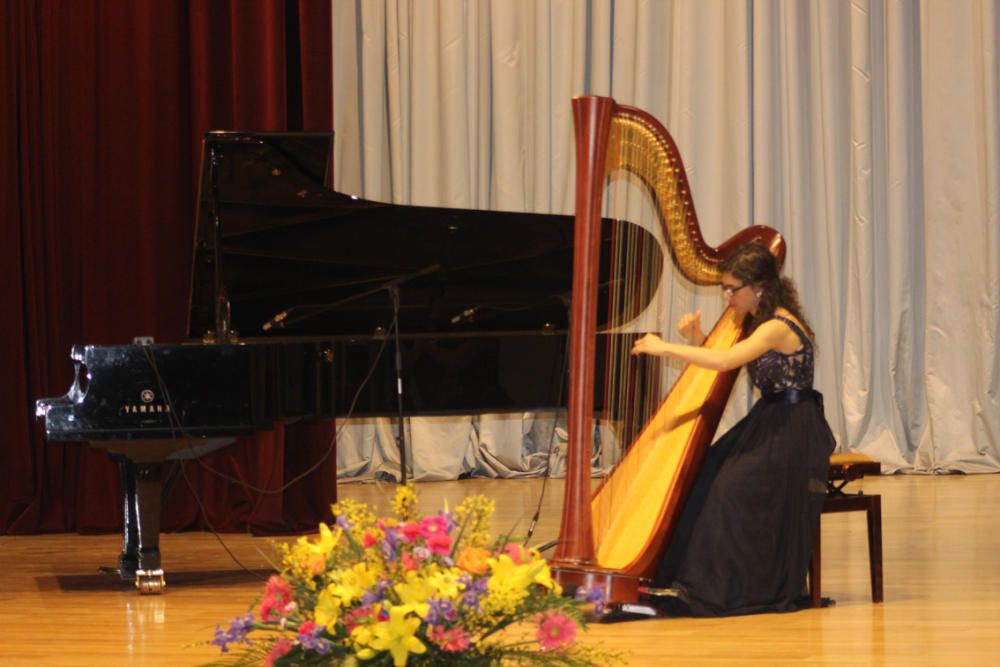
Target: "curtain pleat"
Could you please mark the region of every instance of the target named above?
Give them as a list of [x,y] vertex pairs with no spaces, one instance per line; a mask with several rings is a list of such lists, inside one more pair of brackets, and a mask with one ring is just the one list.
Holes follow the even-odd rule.
[[313,0],[297,0],[299,46],[289,51],[299,53],[301,71],[300,75],[302,118],[302,129],[328,131],[333,127],[332,104],[333,106],[331,65],[332,57],[331,39],[332,29],[331,3]]
[[[68,530],[107,531],[120,526],[117,470],[104,452],[74,443],[48,443],[32,411],[35,399],[65,394],[72,381],[71,344],[123,344],[138,336],[154,336],[158,342],[181,342],[186,333],[191,253],[202,135],[209,129],[331,129],[330,7],[320,0],[265,0],[250,2],[60,2],[56,0],[15,0],[4,5],[2,83],[6,101],[0,135],[0,195],[5,277],[0,295],[12,325],[0,328],[2,351],[10,363],[0,406],[10,445],[0,454],[0,533]],[[277,531],[313,525],[328,514],[328,503],[335,498],[333,457],[321,458],[330,448],[333,424],[280,427],[186,463],[164,512],[163,528]],[[315,464],[315,472],[287,489],[282,487]]]

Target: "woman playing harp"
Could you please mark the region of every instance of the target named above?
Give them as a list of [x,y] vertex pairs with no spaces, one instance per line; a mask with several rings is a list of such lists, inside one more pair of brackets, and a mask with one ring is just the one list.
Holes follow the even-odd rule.
[[753,244],[741,247],[722,262],[722,292],[735,312],[750,315],[750,335],[726,350],[700,348],[704,338],[697,315],[683,318],[679,329],[694,345],[672,344],[650,333],[636,343],[632,353],[674,357],[697,366],[724,371],[746,365],[761,396],[748,415],[717,441],[708,454],[688,499],[656,578],[656,586],[670,586],[677,595],[667,608],[697,615],[721,615],[792,610],[801,607],[807,569],[824,499],[829,457],[835,444],[823,413],[821,396],[812,389],[815,345],[791,280],[780,277],[775,257],[761,245]]
[[[679,530],[680,520],[701,468],[738,371],[736,362],[729,370],[702,368],[696,364],[750,360],[737,356],[760,345],[763,336],[779,325],[754,322],[755,338],[747,345],[737,345],[746,333],[746,316],[753,309],[740,307],[746,291],[736,271],[725,276],[720,267],[723,260],[748,243],[757,243],[770,255],[774,276],[784,256],[784,242],[776,230],[759,226],[746,228],[715,248],[702,239],[680,154],[670,135],[650,114],[603,97],[583,96],[573,100],[577,156],[576,211],[570,345],[567,476],[560,536],[553,562],[554,574],[565,587],[601,588],[612,604],[636,602],[649,582],[677,583],[695,606],[700,587],[682,587],[683,567],[655,576],[676,534],[680,545],[690,545],[694,517],[686,520],[684,531]],[[655,338],[645,338],[636,351],[694,354],[664,400],[637,422],[643,424],[616,466],[592,493],[590,458],[594,409],[594,376],[598,295],[602,285],[628,285],[644,272],[634,262],[621,262],[627,273],[602,283],[602,200],[612,173],[632,175],[649,195],[676,270],[694,285],[725,285],[733,290],[732,302],[699,349],[674,348]],[[761,286],[762,298],[771,298],[767,281],[754,274],[740,278]],[[800,312],[779,299],[775,304],[786,309],[796,326],[805,324]],[[809,392],[784,395],[791,405],[808,405]],[[619,402],[604,397],[604,423],[621,423],[606,408]],[[715,613],[725,613],[751,606],[738,603],[715,606]],[[827,453],[831,442],[827,429],[821,444],[807,448]],[[666,556],[669,564],[688,549],[678,545]],[[631,314],[619,319],[612,310],[611,322],[625,322]],[[803,345],[811,348],[810,334],[803,332]],[[803,467],[812,470],[813,455]],[[720,460],[713,454],[709,469]],[[629,358],[631,344],[622,351]],[[605,361],[605,368],[619,367]],[[700,326],[693,331],[701,339]]]

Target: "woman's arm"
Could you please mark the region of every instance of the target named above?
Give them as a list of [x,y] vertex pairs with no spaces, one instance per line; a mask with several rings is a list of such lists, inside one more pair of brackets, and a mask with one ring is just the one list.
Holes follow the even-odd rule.
[[760,325],[749,337],[725,350],[717,350],[694,346],[667,342],[654,334],[648,334],[636,342],[632,350],[632,354],[648,354],[658,356],[670,356],[701,367],[722,371],[737,368],[759,357],[770,350],[774,349],[781,340],[783,334],[784,325],[777,321],[771,320]]

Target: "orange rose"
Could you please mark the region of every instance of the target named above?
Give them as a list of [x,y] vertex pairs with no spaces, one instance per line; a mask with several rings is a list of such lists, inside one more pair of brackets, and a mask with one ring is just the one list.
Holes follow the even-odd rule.
[[325,571],[327,566],[327,558],[324,554],[312,553],[307,556],[305,560],[305,568],[310,576],[314,577]]
[[479,547],[465,547],[458,555],[456,561],[456,565],[467,572],[474,574],[484,574],[490,569],[486,559],[491,557],[491,553],[486,549]]

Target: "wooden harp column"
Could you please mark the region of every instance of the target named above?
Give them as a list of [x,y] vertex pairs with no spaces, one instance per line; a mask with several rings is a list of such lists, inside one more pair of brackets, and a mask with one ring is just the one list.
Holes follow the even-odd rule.
[[[672,256],[680,272],[691,282],[703,285],[720,283],[719,263],[738,246],[753,242],[764,244],[783,262],[785,244],[776,230],[760,226],[749,227],[717,247],[707,246],[701,235],[682,162],[672,138],[657,120],[643,111],[615,103],[610,97],[582,96],[573,99],[576,151],[576,207],[569,363],[567,477],[559,541],[551,566],[563,586],[601,586],[610,602],[636,601],[640,584],[655,574],[687,495],[714,434],[738,371],[717,372],[688,366],[613,473],[591,493],[591,453],[593,436],[595,360],[603,192],[608,174],[621,168],[637,176],[650,196]],[[736,343],[744,334],[743,323],[730,308],[713,328],[704,345],[719,348]]]

